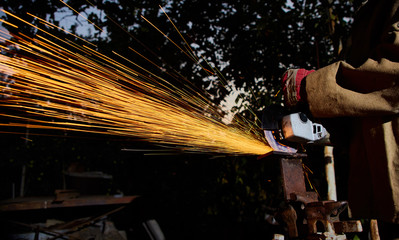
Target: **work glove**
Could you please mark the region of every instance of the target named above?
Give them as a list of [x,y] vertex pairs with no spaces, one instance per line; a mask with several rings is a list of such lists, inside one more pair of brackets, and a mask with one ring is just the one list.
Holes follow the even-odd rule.
[[291,107],[298,105],[298,103],[307,101],[306,100],[305,81],[303,80],[307,77],[306,76],[315,71],[313,70],[299,69],[289,69],[283,74],[282,81],[284,97],[286,106]]

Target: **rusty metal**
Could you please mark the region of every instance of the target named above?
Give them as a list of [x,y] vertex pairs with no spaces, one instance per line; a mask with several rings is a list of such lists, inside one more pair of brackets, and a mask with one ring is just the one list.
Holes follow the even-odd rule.
[[[362,232],[362,227],[360,221],[340,221],[340,214],[347,209],[348,203],[345,201],[335,201],[331,200],[325,201],[318,201],[318,197],[317,192],[307,191],[306,187],[303,167],[301,158],[281,156],[279,160],[281,169],[282,185],[284,192],[284,198],[286,202],[285,207],[280,211],[279,215],[286,225],[288,234],[291,239],[305,236],[309,239],[346,239],[344,233],[353,232]],[[297,206],[296,202],[299,203],[300,207]]]
[[87,206],[104,205],[108,205],[127,204],[131,202],[139,196],[125,196],[121,197],[105,196],[80,196],[82,197],[71,199],[66,199],[60,202],[54,201],[54,197],[38,198],[20,198],[14,199],[10,201],[4,201],[0,202],[0,211],[16,211],[27,210],[44,209],[57,208],[72,207]]
[[282,158],[280,163],[281,165],[281,170],[283,181],[283,187],[285,195],[285,199],[287,200],[291,200],[291,194],[306,192],[306,188],[304,180],[304,176],[302,168],[302,163],[296,159],[290,159]]
[[315,202],[307,204],[305,208],[307,222],[308,228],[308,232],[311,234],[315,234],[321,230],[317,228],[317,223],[322,223],[324,228],[321,232],[332,231],[336,232],[334,228],[334,222],[339,222],[339,214],[343,212],[348,206],[347,202],[343,201],[339,202],[333,201],[321,201],[319,202]]
[[54,202],[61,202],[65,200],[78,198],[80,195],[80,193],[76,190],[55,190],[55,197]]
[[317,192],[310,192],[306,191],[305,179],[303,171],[302,162],[300,159],[295,159],[282,158],[280,162],[281,168],[281,174],[282,176],[285,199],[289,201],[299,201],[305,203],[313,202],[318,200]]

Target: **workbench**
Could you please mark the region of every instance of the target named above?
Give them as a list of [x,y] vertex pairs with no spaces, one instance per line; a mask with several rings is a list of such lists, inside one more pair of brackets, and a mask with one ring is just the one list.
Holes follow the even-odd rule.
[[139,196],[107,196],[103,195],[73,196],[57,195],[50,197],[27,197],[11,199],[0,201],[0,217],[1,225],[7,230],[1,232],[1,239],[14,239],[18,238],[29,239],[57,239],[88,239],[106,234],[112,235],[111,239],[120,240],[127,239],[120,234],[112,222],[108,220],[109,215],[119,212],[135,200]]

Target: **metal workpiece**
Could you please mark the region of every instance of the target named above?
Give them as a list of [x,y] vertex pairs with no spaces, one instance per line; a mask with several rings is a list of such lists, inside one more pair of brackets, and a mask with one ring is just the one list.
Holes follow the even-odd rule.
[[318,196],[316,192],[309,192],[306,190],[305,179],[303,171],[302,160],[300,159],[294,159],[282,158],[280,161],[283,186],[285,198],[288,201],[296,201],[304,203],[314,202],[318,200]]
[[340,214],[347,210],[348,206],[348,202],[344,201],[338,201],[330,200],[320,201],[318,194],[316,192],[307,190],[302,157],[306,159],[306,155],[299,157],[291,153],[275,153],[257,158],[262,160],[271,159],[277,160],[280,164],[282,189],[284,193],[284,203],[282,203],[277,216],[286,228],[286,232],[288,239],[327,239],[342,240],[347,239],[345,233],[354,232],[362,232],[362,227],[360,221],[340,221]]
[[360,221],[340,221],[340,214],[347,209],[348,205],[347,201],[333,201],[323,201],[315,202],[307,204],[305,208],[308,230],[308,234],[317,234],[320,232],[328,232],[336,234],[342,234],[352,232],[362,232],[362,226]]

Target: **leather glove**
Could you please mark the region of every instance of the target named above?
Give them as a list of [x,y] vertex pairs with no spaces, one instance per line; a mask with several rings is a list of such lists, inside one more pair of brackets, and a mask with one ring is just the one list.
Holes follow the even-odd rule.
[[308,74],[309,74],[315,71],[316,70],[296,69],[288,69],[283,75],[282,80],[284,97],[286,106],[291,107],[295,106],[300,102],[305,102],[306,100],[306,96],[304,80]]

